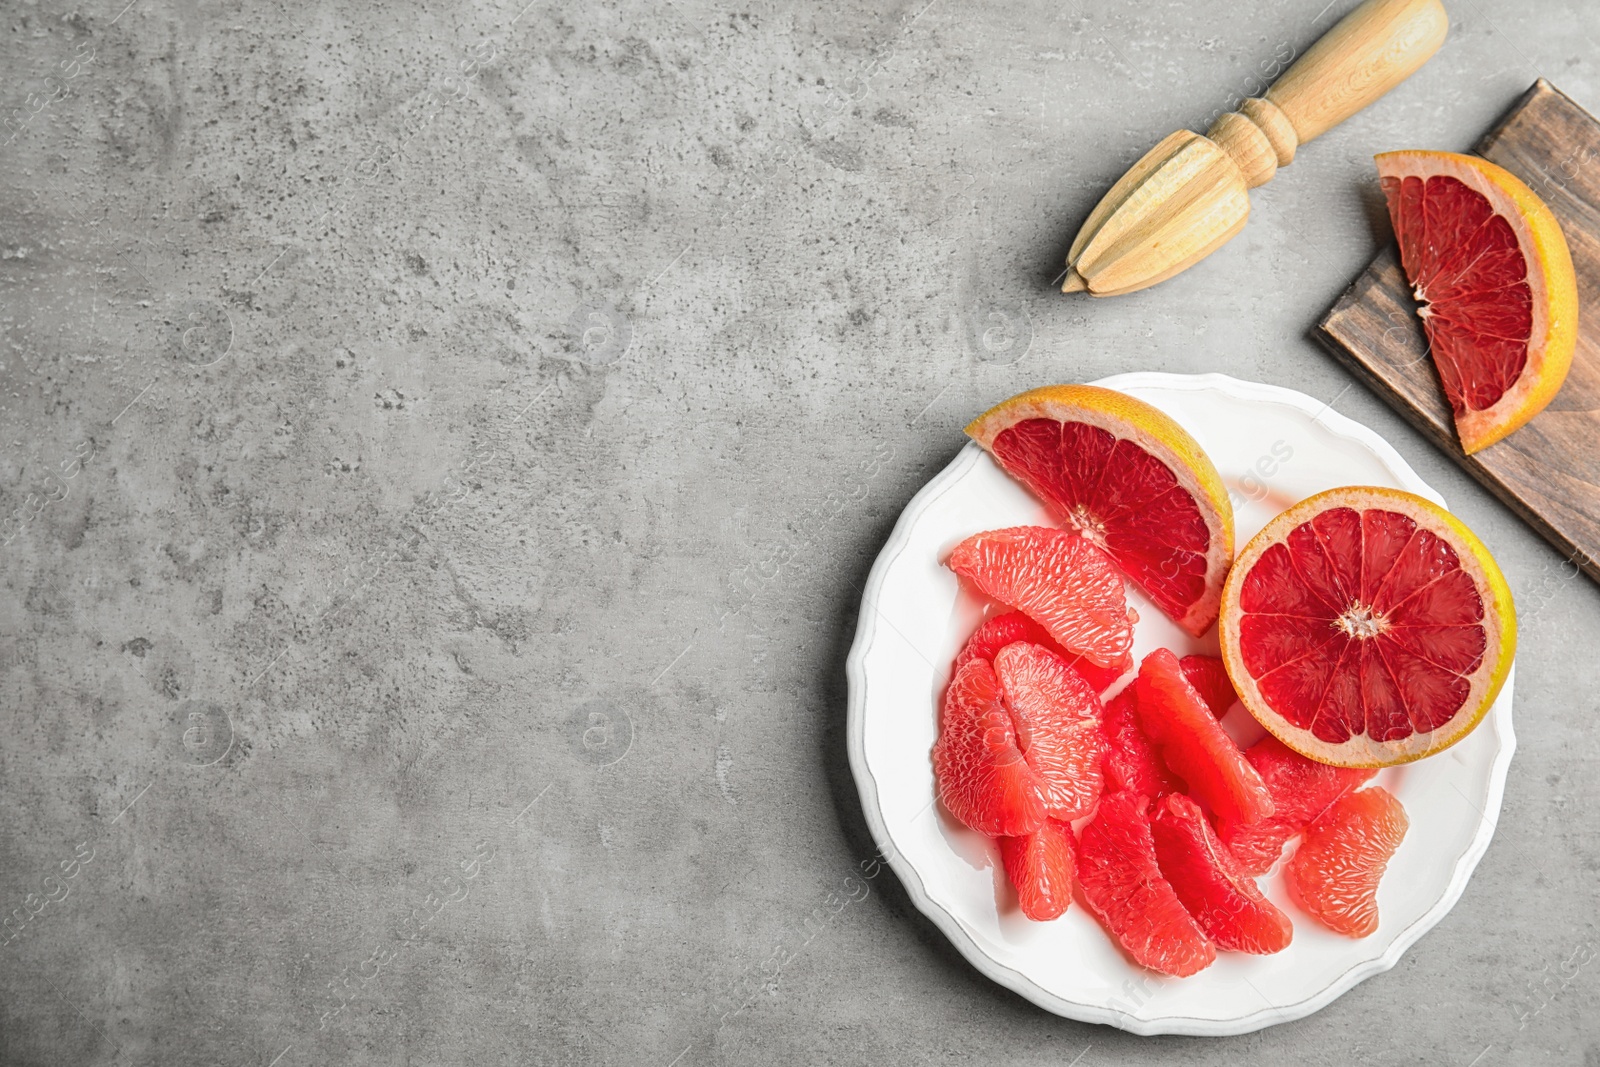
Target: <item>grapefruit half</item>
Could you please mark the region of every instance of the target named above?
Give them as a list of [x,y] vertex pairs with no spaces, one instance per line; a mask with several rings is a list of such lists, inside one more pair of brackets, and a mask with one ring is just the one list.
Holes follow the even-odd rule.
[[1487,548],[1464,524],[1431,501],[1397,489],[1356,486],[1331,489],[1300,502],[1269,522],[1240,553],[1223,591],[1219,634],[1223,659],[1240,698],[1257,720],[1288,747],[1318,762],[1348,767],[1381,767],[1412,761],[1449,747],[1475,728],[1493,704],[1511,667],[1516,641],[1516,620],[1511,591]]

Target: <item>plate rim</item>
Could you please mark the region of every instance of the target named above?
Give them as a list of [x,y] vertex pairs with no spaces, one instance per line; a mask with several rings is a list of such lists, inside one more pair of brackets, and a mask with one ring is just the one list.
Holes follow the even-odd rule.
[[[1045,990],[1021,972],[990,957],[967,932],[958,919],[930,897],[917,871],[901,854],[887,828],[878,799],[878,789],[865,755],[866,655],[877,635],[878,596],[890,567],[904,550],[912,527],[926,509],[984,455],[977,443],[968,440],[954,458],[918,490],[906,505],[872,567],[859,605],[856,632],[847,660],[847,751],[868,827],[879,854],[894,871],[918,910],[932,921],[978,972],[1051,1013],[1079,1021],[1110,1025],[1138,1035],[1235,1036],[1312,1015],[1366,979],[1392,969],[1411,946],[1445,917],[1457,902],[1495,835],[1509,768],[1516,746],[1510,698],[1490,718],[1501,745],[1492,762],[1485,807],[1472,842],[1457,860],[1444,894],[1421,916],[1397,934],[1383,954],[1353,964],[1319,992],[1290,1006],[1262,1008],[1227,1020],[1175,1015],[1142,1018],[1114,1009],[1067,1000]],[[1216,373],[1195,374],[1143,371],[1110,376],[1088,383],[1110,388],[1149,387],[1195,391],[1214,388],[1248,399],[1284,404],[1309,414],[1326,429],[1370,448],[1410,489],[1446,507],[1443,497],[1418,475],[1391,444],[1371,429],[1300,391]],[[1516,671],[1514,659],[1503,693],[1511,695]]]

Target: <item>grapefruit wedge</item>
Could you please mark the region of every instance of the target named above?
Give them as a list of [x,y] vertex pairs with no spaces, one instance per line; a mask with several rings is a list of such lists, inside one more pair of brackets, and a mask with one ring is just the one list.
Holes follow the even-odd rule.
[[1025,836],[1038,830],[1047,815],[1066,822],[1090,813],[1102,789],[1105,740],[1099,722],[1101,703],[1087,682],[1055,653],[1040,645],[1016,641],[999,650],[994,661],[973,657],[960,665],[946,692],[938,737],[932,755],[939,795],[947,810],[968,827],[990,836]]
[[1214,962],[1217,950],[1198,926],[1161,873],[1144,798],[1121,792],[1103,796],[1094,819],[1084,827],[1078,846],[1076,873],[1086,902],[1108,932],[1137,963],[1164,974],[1186,978]]
[[1049,921],[1062,915],[1070,905],[1074,883],[1074,843],[1070,825],[1048,818],[1037,832],[1023,837],[1000,837],[998,842],[1004,868],[1017,893],[1022,913],[1034,921]]
[[1237,701],[1237,695],[1227,674],[1225,666],[1219,657],[1200,654],[1193,654],[1182,657],[1179,662],[1184,677],[1201,696],[1216,718],[1222,719]]
[[1167,766],[1141,724],[1137,702],[1137,684],[1130,684],[1105,704],[1101,716],[1101,726],[1106,739],[1104,762],[1104,788],[1108,791],[1124,791],[1145,801],[1155,800],[1168,793],[1184,791],[1185,785]]
[[1316,761],[1346,767],[1382,767],[1416,760],[1455,744],[1480,722],[1498,695],[1511,666],[1516,644],[1516,617],[1510,589],[1486,547],[1464,524],[1431,501],[1397,489],[1358,486],[1332,489],[1306,499],[1271,520],[1241,552],[1224,588],[1219,629],[1222,656],[1241,700],[1259,722],[1288,747]]
[[1123,580],[1104,553],[1085,538],[1047,527],[1016,527],[975,534],[954,547],[946,565],[987,596],[1020,610],[1044,626],[1055,644],[1104,668],[1121,667],[1132,645],[1132,626],[1138,615],[1127,607]]
[[1135,686],[1139,720],[1166,763],[1188,786],[1190,795],[1204,802],[1219,818],[1243,824],[1255,823],[1271,815],[1275,804],[1263,780],[1215,718],[1203,698],[1184,677],[1177,657],[1168,649],[1157,649],[1144,658]]
[[1263,896],[1253,879],[1240,868],[1233,855],[1220,843],[1200,807],[1187,796],[1172,793],[1156,804],[1151,821],[1155,850],[1163,876],[1204,933],[1220,948],[1262,955],[1282,951],[1292,940],[1292,926],[1287,916]]
[[1406,275],[1413,288],[1433,358],[1465,452],[1471,454],[1499,440],[1530,420],[1554,398],[1569,371],[1578,335],[1578,297],[1572,259],[1560,226],[1548,207],[1521,180],[1499,166],[1475,156],[1429,151],[1396,151],[1375,156]]
[[1018,641],[1000,650],[993,663],[1024,760],[1035,772],[1048,817],[1069,822],[1090,812],[1102,790],[1105,741],[1099,722],[1101,702],[1082,676],[1046,647]]
[[1223,480],[1195,440],[1170,417],[1143,401],[1109,389],[1084,385],[1060,385],[1031,390],[1001,403],[972,422],[965,431],[1010,474],[1040,498],[1059,521],[1100,546],[1163,612],[1194,637],[1206,633],[1216,618],[1221,587],[1233,552],[1233,512]]
[[1012,611],[990,617],[977,628],[956,658],[954,665],[956,670],[969,659],[981,658],[993,661],[1001,649],[1015,642],[1026,642],[1043,646],[1060,656],[1087,681],[1098,694],[1103,692],[1133,667],[1132,655],[1127,653],[1115,667],[1101,667],[1080,656],[1075,656],[1059,646],[1042,626],[1021,612]]
[[999,681],[990,662],[976,658],[963,665],[949,685],[942,710],[939,736],[931,754],[940,798],[947,810],[967,827],[990,836],[1026,836],[1038,830],[1047,816],[1039,776],[1024,758],[1012,717],[1003,702]]
[[1284,845],[1341,796],[1372,778],[1376,770],[1335,767],[1305,758],[1269,735],[1247,750],[1244,755],[1261,776],[1274,799],[1274,813],[1254,824],[1241,824],[1219,819],[1216,833],[1233,854],[1244,873],[1254,876],[1265,874],[1280,858]]
[[1289,864],[1286,880],[1293,898],[1316,919],[1333,931],[1357,938],[1376,932],[1379,922],[1376,890],[1389,862],[1407,832],[1409,821],[1399,800],[1382,788],[1376,786],[1345,794],[1312,822]]

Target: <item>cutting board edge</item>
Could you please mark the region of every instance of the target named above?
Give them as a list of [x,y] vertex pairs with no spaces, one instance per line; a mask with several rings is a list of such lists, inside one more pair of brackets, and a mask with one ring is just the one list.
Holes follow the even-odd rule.
[[1576,109],[1585,114],[1589,113],[1541,75],[1514,101],[1486,133],[1477,140],[1471,150],[1474,154],[1483,155],[1504,132],[1507,127],[1529,104],[1533,99],[1542,94],[1549,93],[1560,97]]

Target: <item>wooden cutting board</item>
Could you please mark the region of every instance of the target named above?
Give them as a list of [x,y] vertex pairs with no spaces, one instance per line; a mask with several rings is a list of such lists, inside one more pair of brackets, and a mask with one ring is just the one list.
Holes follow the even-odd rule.
[[1319,324],[1319,337],[1372,388],[1592,578],[1600,582],[1600,122],[1541,78],[1479,143],[1474,151],[1519,176],[1549,205],[1563,227],[1576,271],[1580,306],[1580,335],[1571,371],[1556,399],[1528,424],[1473,456],[1463,454],[1394,245],[1379,255]]

